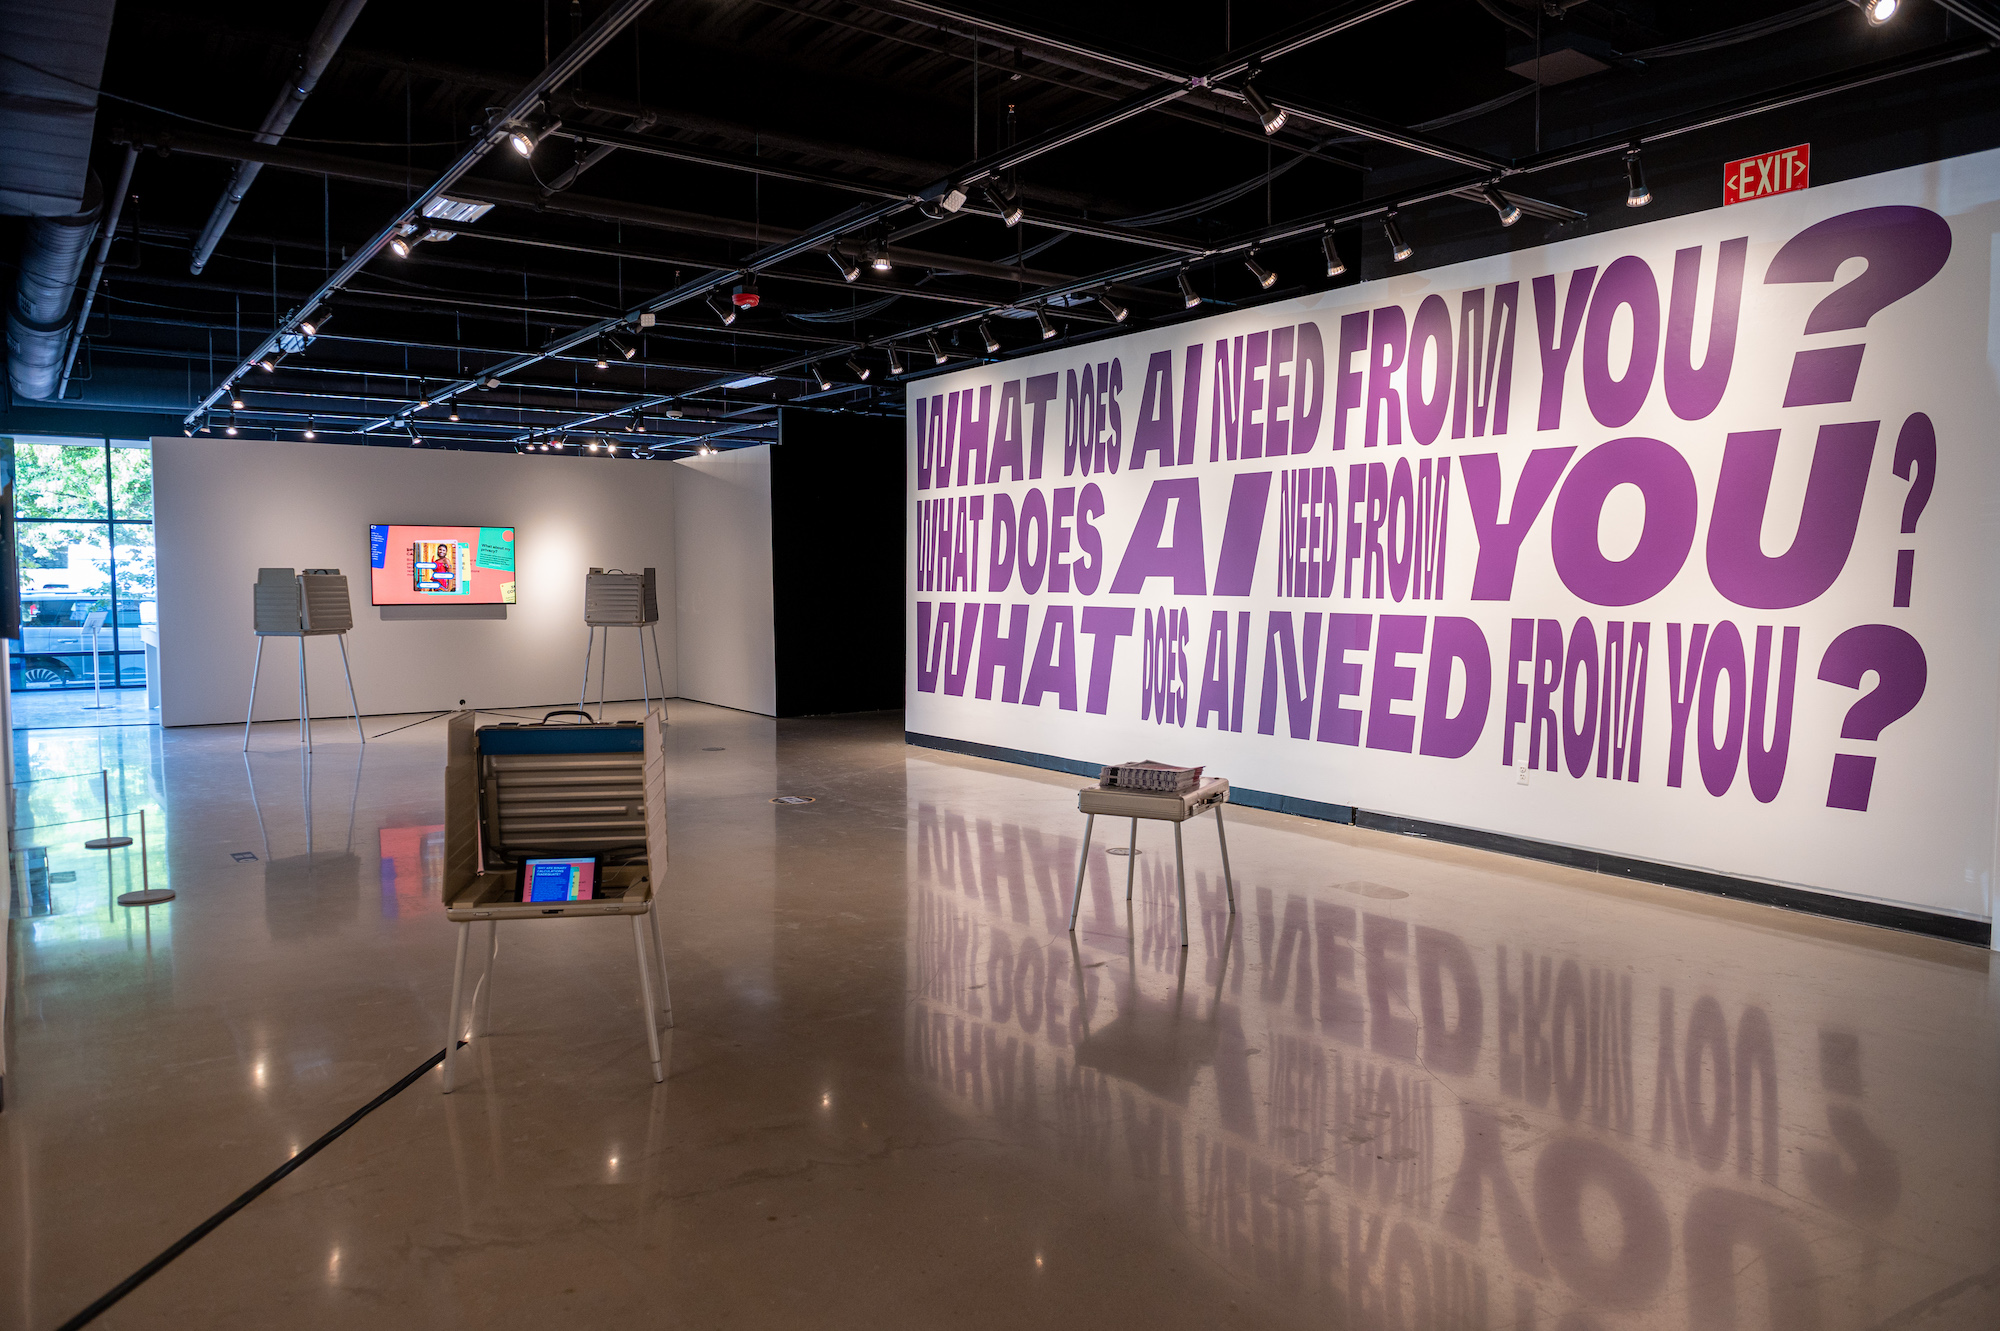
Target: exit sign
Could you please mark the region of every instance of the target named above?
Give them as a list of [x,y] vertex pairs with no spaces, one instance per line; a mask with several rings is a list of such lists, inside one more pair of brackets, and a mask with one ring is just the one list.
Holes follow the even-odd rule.
[[1725,163],[1724,171],[1724,206],[1809,188],[1810,145],[1801,145]]

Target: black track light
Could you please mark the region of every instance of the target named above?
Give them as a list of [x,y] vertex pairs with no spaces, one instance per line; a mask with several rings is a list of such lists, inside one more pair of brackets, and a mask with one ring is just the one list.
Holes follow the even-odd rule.
[[1346,267],[1338,251],[1333,233],[1331,229],[1322,232],[1322,243],[1326,261],[1326,273],[1329,278],[1338,277],[1346,272]]
[[416,409],[421,410],[428,409],[432,403],[426,387],[421,379],[419,379]]
[[283,359],[282,353],[274,353],[259,359],[258,367],[268,374],[274,372],[277,366]]
[[449,404],[448,420],[455,422],[460,420],[460,415],[455,400]]
[[334,316],[334,312],[329,309],[302,320],[298,326],[298,331],[309,339],[317,336],[320,330],[326,326]]
[[894,266],[887,252],[886,241],[878,239],[868,247],[868,257],[870,266],[874,271],[884,273],[892,271]]
[[946,364],[947,356],[935,334],[930,334],[927,338],[928,351],[933,355],[935,365]]
[[983,318],[978,321],[977,330],[988,353],[998,353],[1001,349],[1001,345],[994,333],[989,321]]
[[1287,112],[1275,107],[1255,88],[1254,83],[1246,82],[1243,88],[1244,99],[1258,118],[1266,135],[1274,135],[1286,124]]
[[822,392],[829,391],[833,388],[833,384],[818,362],[808,362],[808,368]]
[[183,428],[184,437],[192,437],[195,432],[195,427],[189,423],[184,423]]
[[905,371],[905,366],[898,348],[892,344],[885,347],[889,373],[893,376],[901,376]]
[[1628,188],[1626,203],[1627,208],[1641,208],[1652,202],[1652,194],[1646,183],[1640,156],[1640,148],[1636,145],[1627,150],[1624,159]]
[[637,355],[637,349],[635,345],[624,342],[614,335],[607,334],[605,340],[619,355],[623,359],[629,361]]
[[857,357],[851,356],[846,359],[846,365],[853,374],[863,382],[869,381],[871,375],[871,368],[860,362]]
[[1099,294],[1097,298],[1100,304],[1113,319],[1117,323],[1123,324],[1130,316],[1130,309],[1116,301],[1107,291]]
[[239,391],[231,384],[229,393],[231,410],[244,410],[245,403]]
[[411,243],[408,238],[402,235],[396,235],[389,240],[387,248],[398,258],[407,258],[411,251]]
[[239,435],[234,412],[232,411],[227,422],[225,430],[225,435],[233,437]]
[[1197,308],[1202,302],[1192,283],[1188,270],[1184,268],[1177,272],[1177,281],[1185,308],[1190,309]]
[[737,316],[735,308],[719,296],[717,292],[711,290],[706,297],[706,302],[724,326],[733,325]]
[[608,358],[600,348],[594,354],[594,368],[601,370],[608,368]]
[[309,440],[317,438],[315,417],[309,414],[308,421],[302,433],[302,437]]
[[1277,280],[1277,274],[1263,265],[1259,260],[1257,253],[1254,249],[1245,259],[1246,266],[1261,288],[1267,290],[1274,286]]
[[1869,25],[1878,27],[1888,23],[1900,10],[1900,0],[1859,0]]
[[1482,193],[1486,200],[1494,209],[1501,227],[1510,227],[1520,220],[1522,213],[1521,208],[1506,197],[1495,184],[1490,183],[1482,187]]
[[836,245],[829,249],[828,254],[844,280],[851,283],[857,280],[860,273],[860,265]]
[[509,146],[522,158],[531,158],[539,144],[559,125],[560,121],[534,113],[509,128],[506,137]]
[[1041,337],[1044,341],[1052,339],[1057,335],[1057,330],[1047,316],[1046,307],[1038,306],[1034,312],[1039,325]]
[[1401,232],[1397,220],[1397,213],[1392,210],[1383,219],[1384,230],[1390,246],[1393,260],[1398,263],[1407,260],[1413,255],[1414,251]]
[[982,190],[989,203],[1000,216],[1006,226],[1014,227],[1022,220],[1023,210],[1016,196],[1012,194],[995,179],[983,183]]

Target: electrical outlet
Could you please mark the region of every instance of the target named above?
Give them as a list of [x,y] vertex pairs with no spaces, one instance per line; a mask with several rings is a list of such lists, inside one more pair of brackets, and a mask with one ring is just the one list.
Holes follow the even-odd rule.
[[1517,764],[1517,774],[1518,784],[1526,787],[1529,783],[1528,768],[1527,762],[1523,761]]

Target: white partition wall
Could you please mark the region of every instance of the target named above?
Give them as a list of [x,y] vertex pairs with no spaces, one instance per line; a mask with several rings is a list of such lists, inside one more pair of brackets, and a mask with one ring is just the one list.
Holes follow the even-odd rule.
[[[663,586],[675,585],[675,466],[616,458],[543,457],[256,440],[156,438],[153,442],[163,721],[167,726],[242,721],[254,655],[250,589],[260,566],[337,567],[350,578],[356,623],[347,640],[362,711],[380,713],[478,706],[552,704],[577,697],[584,655],[583,592],[587,567],[658,568]],[[388,616],[369,605],[369,527],[377,522],[509,526],[517,528],[517,604],[504,607],[397,607]],[[269,640],[256,716],[276,720],[297,715],[296,639]],[[321,717],[347,712],[336,642],[308,639],[313,711]],[[638,698],[642,680],[632,633],[614,635],[607,695]],[[667,681],[652,681],[653,696],[677,694],[675,619],[664,613],[658,634]]]
[[1983,940],[1993,909],[2000,732],[2000,531],[1999,368],[2000,152],[1989,152],[1655,222],[931,378],[909,386],[908,728],[919,741],[1095,764],[1142,757],[1206,765],[1264,802],[1547,851],[1572,862],[1850,914]]
[[766,715],[777,713],[771,546],[771,447],[757,446],[675,463],[675,583],[678,621],[680,693],[688,698]]

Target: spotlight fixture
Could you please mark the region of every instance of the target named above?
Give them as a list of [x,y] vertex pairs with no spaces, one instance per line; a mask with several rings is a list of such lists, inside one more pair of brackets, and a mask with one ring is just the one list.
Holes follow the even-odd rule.
[[1277,282],[1277,274],[1263,265],[1259,260],[1256,250],[1252,250],[1245,258],[1246,267],[1262,289],[1268,290]]
[[532,115],[508,128],[506,137],[509,144],[517,154],[524,158],[531,158],[540,142],[552,132],[561,122],[541,115]]
[[939,206],[947,213],[955,213],[961,209],[967,200],[967,195],[963,186],[956,184],[952,184],[938,201]]
[[1115,301],[1108,291],[1099,294],[1097,298],[1099,302],[1116,323],[1125,323],[1129,317],[1130,312],[1129,308]]
[[407,258],[411,251],[411,243],[406,236],[398,235],[391,238],[388,243],[388,248],[397,258]]
[[829,248],[828,255],[845,281],[854,282],[859,277],[860,265],[836,245]]
[[282,353],[275,353],[264,357],[258,361],[259,368],[268,373],[274,372],[277,365],[283,358]]
[[311,415],[309,415],[307,424],[302,432],[302,437],[309,440],[316,438],[315,418]]
[[994,333],[990,323],[986,318],[978,321],[977,330],[988,353],[997,353],[1001,350],[1001,346]]
[[642,409],[635,407],[633,411],[633,429],[638,433],[647,433],[645,420]]
[[608,360],[603,351],[600,349],[594,353],[594,368],[601,370],[608,368]]
[[1652,194],[1646,183],[1640,158],[1640,148],[1635,145],[1627,150],[1624,159],[1628,188],[1626,203],[1627,208],[1639,208],[1648,205],[1652,199]]
[[606,440],[605,445],[606,451],[615,456],[618,450],[616,444]]
[[230,391],[230,405],[233,410],[243,410],[245,403],[239,391],[231,384]]
[[927,335],[927,345],[936,365],[946,364],[947,356],[935,334]]
[[235,419],[234,411],[232,411],[225,429],[225,434],[229,436],[233,437],[238,435],[238,428]]
[[1023,211],[1017,197],[1010,193],[996,180],[991,180],[983,184],[982,191],[990,205],[999,213],[1004,224],[1010,228],[1016,226],[1022,219]]
[[622,341],[614,335],[606,334],[605,341],[625,360],[630,361],[637,355],[637,346]]
[[706,297],[706,302],[724,326],[732,325],[735,321],[737,316],[735,308],[721,299],[715,291],[711,290]]
[[684,415],[684,410],[678,402],[670,402],[662,406],[662,414],[666,417],[672,419],[681,419]]
[[299,332],[308,338],[316,337],[321,329],[334,318],[334,312],[329,309],[302,320],[298,326]]
[[448,416],[448,420],[455,422],[460,421],[460,415],[454,399],[449,405],[450,408]]
[[1878,27],[1888,23],[1900,10],[1900,0],[1862,0],[1862,7],[1869,25]]
[[833,387],[832,381],[825,373],[820,364],[816,362],[808,362],[808,368],[821,391],[830,391]]
[[416,447],[421,447],[424,443],[422,436],[415,431],[413,422],[407,426],[410,439],[411,446]]
[[856,357],[850,356],[846,361],[847,368],[863,382],[869,381],[871,374],[871,368],[859,362]]
[[898,348],[891,343],[885,349],[889,372],[893,376],[901,376],[905,371],[905,367]]
[[1414,251],[1402,234],[1397,222],[1397,213],[1392,209],[1383,219],[1384,232],[1389,242],[1394,262],[1401,262],[1410,258]]
[[1520,207],[1505,197],[1493,182],[1482,187],[1482,193],[1486,200],[1494,209],[1501,227],[1510,227],[1520,220],[1522,211]]
[[192,437],[195,431],[194,425],[184,422],[183,431],[185,437]]
[[598,445],[595,441],[591,441],[586,446],[588,451],[597,451]]
[[212,433],[212,421],[210,416],[204,413],[199,428],[200,433],[208,434]]
[[566,435],[558,434],[553,436],[551,441],[556,449],[560,450],[566,446]]
[[432,404],[430,396],[423,381],[419,378],[418,385],[418,392],[416,406],[417,410],[428,409]]
[[1326,260],[1326,273],[1329,278],[1338,277],[1346,271],[1346,267],[1338,251],[1332,229],[1322,232],[1322,242]]
[[894,265],[887,253],[886,242],[878,239],[869,246],[868,251],[869,264],[874,271],[884,273],[893,271]]
[[1246,102],[1258,118],[1266,135],[1274,135],[1286,124],[1287,114],[1283,109],[1275,108],[1256,88],[1252,82],[1246,82],[1243,87],[1243,95]]
[[1046,341],[1055,337],[1058,331],[1049,319],[1044,306],[1036,306],[1035,316],[1039,325],[1042,340]]
[[1195,290],[1187,268],[1182,268],[1177,273],[1177,281],[1185,308],[1190,309],[1196,308],[1202,303],[1202,299]]

